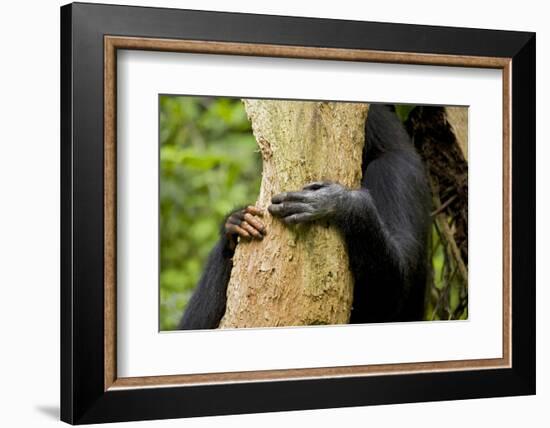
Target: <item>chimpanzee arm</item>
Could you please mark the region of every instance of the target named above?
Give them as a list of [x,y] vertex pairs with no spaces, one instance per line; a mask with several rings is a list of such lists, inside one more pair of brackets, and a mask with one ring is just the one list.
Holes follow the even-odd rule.
[[346,241],[351,270],[354,276],[354,298],[351,323],[369,322],[419,320],[422,316],[426,270],[426,244],[430,221],[429,212],[429,192],[423,165],[409,138],[395,114],[383,106],[372,105],[367,122],[366,139],[363,161],[363,179],[361,189],[348,189],[338,183],[320,182],[310,184],[301,191],[284,193],[274,196],[269,211],[287,224],[293,224],[318,220],[328,220],[340,229]]
[[[407,314],[402,311],[409,296],[411,287],[419,277],[424,263],[428,214],[426,204],[421,169],[417,173],[409,158],[411,154],[392,153],[381,156],[367,167],[363,188],[352,191],[337,183],[314,183],[305,187],[303,191],[283,193],[275,196],[269,209],[272,214],[281,218],[287,225],[318,220],[327,220],[339,228],[347,244],[350,267],[354,276],[354,299],[351,322],[374,322],[419,319],[418,313]],[[407,310],[423,306],[421,300],[413,305],[407,304]],[[423,300],[423,291],[421,296],[415,294],[415,298]],[[417,184],[421,189],[414,189]]]
[[186,308],[178,328],[182,330],[201,329],[212,329],[217,327],[225,311],[226,301],[226,291],[232,268],[232,260],[233,250],[231,250],[230,239],[223,233],[220,239],[210,253],[200,280]]
[[221,319],[224,314],[226,305],[226,292],[233,264],[232,259],[239,238],[244,239],[262,239],[266,232],[264,225],[259,218],[263,215],[262,211],[254,206],[249,206],[233,212],[226,218],[220,232],[220,239],[210,253],[199,282],[186,308],[178,327],[182,330],[199,329],[212,329],[217,328]]
[[362,189],[347,192],[346,205],[334,215],[334,222],[342,232],[347,244],[351,270],[354,274],[356,287],[351,322],[403,321],[421,319],[424,296],[427,235],[429,224],[429,195],[421,162],[415,152],[405,150],[383,154],[367,166]]

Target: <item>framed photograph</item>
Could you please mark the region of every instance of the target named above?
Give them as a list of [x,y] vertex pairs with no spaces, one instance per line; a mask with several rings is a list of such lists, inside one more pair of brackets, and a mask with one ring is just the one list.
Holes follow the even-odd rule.
[[535,394],[535,33],[75,3],[61,7],[61,420],[77,424]]

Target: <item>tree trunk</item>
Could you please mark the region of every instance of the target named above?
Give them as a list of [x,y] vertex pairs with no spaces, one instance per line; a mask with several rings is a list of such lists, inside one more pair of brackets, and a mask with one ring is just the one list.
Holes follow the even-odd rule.
[[466,162],[468,159],[468,107],[445,107],[446,112],[447,120],[451,126],[453,132],[455,136],[456,140],[462,151]]
[[267,229],[267,235],[262,241],[240,242],[233,257],[234,264],[227,292],[227,307],[220,328],[293,326],[348,323],[353,295],[353,279],[349,267],[345,245],[338,231],[324,222],[287,226],[269,214],[266,209],[273,195],[285,191],[299,190],[309,182],[321,180],[337,181],[346,186],[356,188],[360,186],[364,127],[369,105],[356,103],[310,102],[270,100],[243,100],[263,159],[263,169],[260,193],[256,205],[265,211],[263,222]]

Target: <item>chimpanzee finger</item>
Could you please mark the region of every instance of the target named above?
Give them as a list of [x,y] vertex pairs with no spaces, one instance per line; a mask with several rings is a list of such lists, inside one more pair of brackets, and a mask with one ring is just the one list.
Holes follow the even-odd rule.
[[240,226],[241,228],[245,230],[253,237],[257,239],[263,239],[263,235],[246,221],[243,221]]
[[264,213],[261,209],[255,206],[251,205],[249,206],[247,206],[244,211],[245,213],[249,213],[253,215],[263,217]]
[[272,197],[272,204],[278,204],[282,202],[292,201],[295,202],[303,202],[307,200],[309,195],[305,192],[301,191],[295,192],[286,192],[280,193]]
[[239,225],[244,219],[244,214],[242,211],[238,211],[233,213],[227,218],[226,222],[228,222],[232,224]]
[[309,213],[298,213],[283,218],[284,223],[287,224],[295,224],[309,222],[315,220],[313,214]]
[[227,235],[235,235],[235,234],[239,236],[247,239],[251,238],[250,234],[244,229],[240,226],[235,224],[230,223],[226,223],[225,226],[225,230]]
[[304,189],[302,190],[317,190],[323,187],[325,187],[329,185],[331,183],[327,181],[317,181],[315,182],[310,183],[302,188]]
[[280,217],[285,217],[293,214],[302,213],[310,213],[312,209],[308,204],[300,202],[284,202],[282,203],[273,204],[268,207],[269,212],[273,215]]
[[244,220],[258,231],[261,233],[265,234],[265,227],[263,223],[258,219],[251,214],[247,212],[244,216]]

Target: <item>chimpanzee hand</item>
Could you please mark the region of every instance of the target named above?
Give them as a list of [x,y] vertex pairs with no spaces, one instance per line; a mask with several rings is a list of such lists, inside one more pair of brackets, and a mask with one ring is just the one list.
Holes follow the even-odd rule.
[[332,219],[336,214],[338,208],[344,205],[348,190],[343,186],[337,183],[327,182],[313,182],[304,187],[302,191],[281,193],[272,197],[272,204],[268,208],[269,212],[273,215],[281,218],[287,224],[293,224],[313,221],[323,219]]
[[243,209],[238,210],[229,215],[226,220],[224,226],[224,234],[229,240],[230,250],[234,250],[236,246],[238,237],[246,239],[257,239],[262,240],[266,233],[265,225],[257,218],[263,216],[263,211],[254,206],[250,205]]

